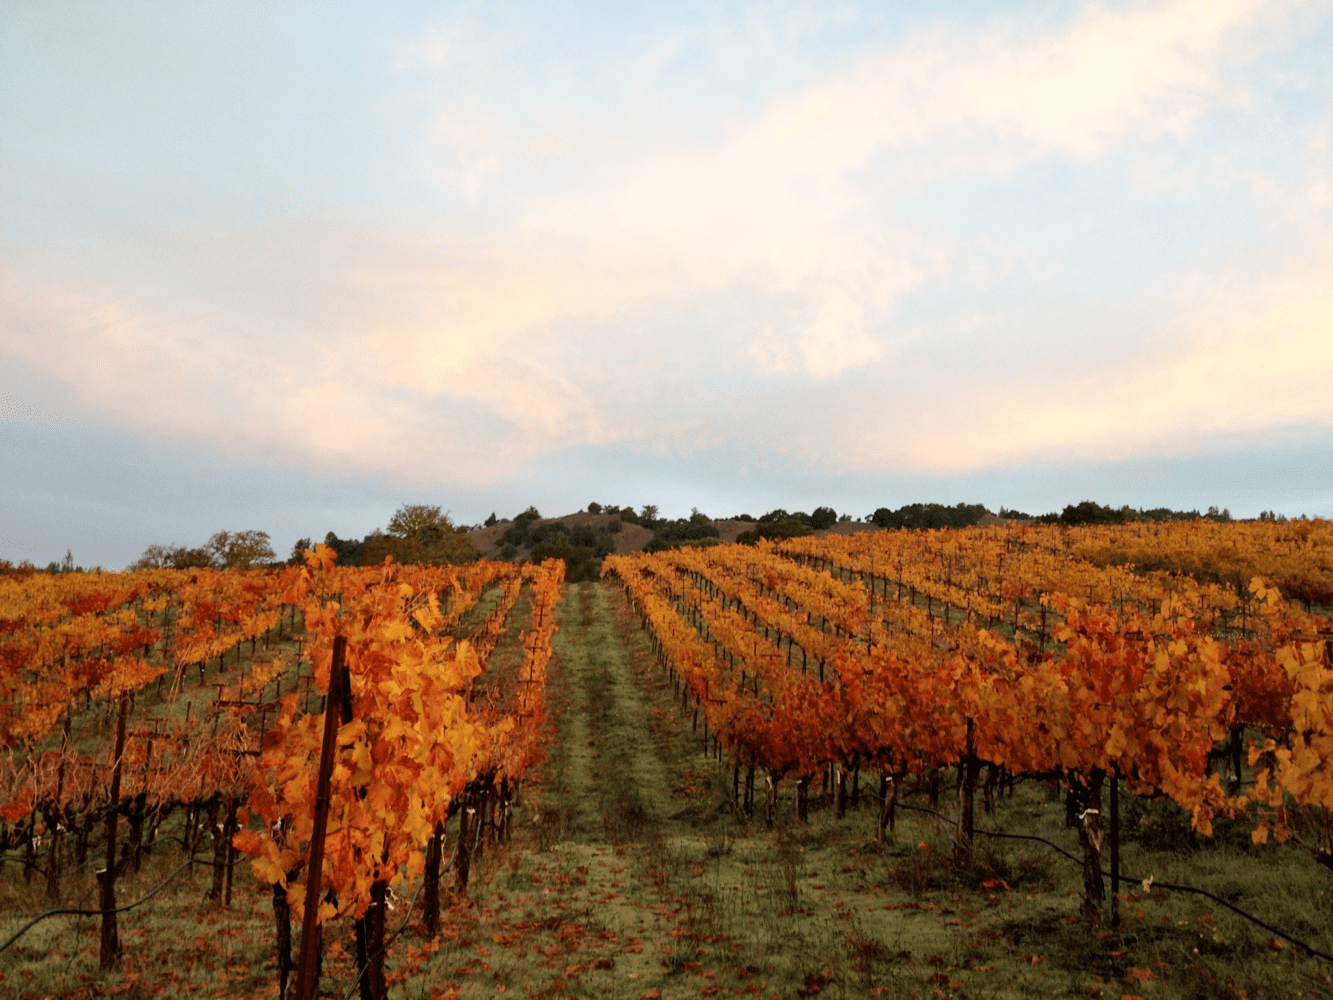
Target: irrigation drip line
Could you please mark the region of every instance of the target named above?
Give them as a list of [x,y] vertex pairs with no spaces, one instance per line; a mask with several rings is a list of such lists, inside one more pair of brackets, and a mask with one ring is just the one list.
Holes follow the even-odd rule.
[[[1081,864],[1082,860],[1051,841],[1034,835],[1024,835],[978,829],[974,833],[1003,838],[1012,839],[1030,840],[1044,844],[1072,861]],[[951,825],[956,824],[956,820],[952,820],[937,811],[926,808],[898,802],[897,807],[934,816]],[[1109,871],[1102,873],[1109,876]],[[1130,878],[1122,873],[1123,878]]]
[[[1333,962],[1333,955],[1322,951],[1253,915],[1239,908],[1227,900],[1207,890],[1192,886],[1158,881],[1154,878],[1149,884],[1155,888],[1199,895],[1209,899],[1258,926],[1306,951],[1309,955]],[[1028,840],[1043,843],[1072,861],[1082,865],[1082,860],[1051,841],[1036,836],[977,829],[974,833],[998,838]],[[952,825],[957,822],[936,811],[899,802],[898,807],[932,815]],[[1119,877],[1123,880],[1143,883],[1149,881],[1121,871]],[[1112,872],[1102,868],[1102,874],[1107,877],[1114,877]]]
[[202,862],[191,857],[177,867],[164,881],[144,896],[133,902],[110,911],[99,909],[94,910],[76,909],[55,909],[47,911],[31,919],[0,946],[0,953],[5,950],[32,927],[46,918],[59,915],[99,916],[109,913],[120,913],[133,909],[155,896],[183,870],[193,864],[211,865],[211,862]]

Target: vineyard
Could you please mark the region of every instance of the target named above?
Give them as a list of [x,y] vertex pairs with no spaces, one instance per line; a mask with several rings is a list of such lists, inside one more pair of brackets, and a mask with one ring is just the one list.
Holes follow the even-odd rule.
[[[3,737],[8,752],[3,790],[6,849],[21,848],[25,881],[41,863],[47,900],[59,903],[65,867],[83,868],[97,839],[101,969],[113,968],[119,953],[116,883],[171,823],[191,866],[206,837],[212,847],[210,898],[230,906],[237,855],[250,855],[254,874],[272,886],[279,993],[299,971],[298,990],[313,996],[320,958],[320,934],[303,934],[299,970],[291,955],[292,914],[308,928],[347,919],[354,924],[360,974],[372,996],[384,996],[385,903],[389,890],[412,878],[426,887],[422,916],[429,929],[438,920],[440,868],[451,819],[458,885],[466,887],[470,852],[483,838],[504,839],[511,796],[537,752],[546,669],[564,564],[336,569],[331,551],[318,545],[303,568],[282,573],[197,571],[30,578],[4,595]],[[521,598],[527,605],[521,657],[489,662]],[[279,643],[295,635],[297,651],[255,656],[257,644]],[[236,667],[246,642],[251,654],[244,670]],[[123,816],[129,827],[123,846],[117,831]]]
[[[1103,788],[1109,777],[1113,920],[1118,896],[1119,789],[1178,802],[1201,833],[1210,834],[1214,817],[1256,807],[1255,840],[1293,840],[1333,869],[1333,828],[1329,819],[1333,710],[1327,702],[1333,667],[1330,619],[1305,609],[1333,603],[1333,535],[1306,525],[1279,531],[1276,525],[1216,530],[1158,525],[1134,534],[1123,529],[869,533],[609,558],[607,571],[618,576],[652,632],[659,656],[703,721],[705,744],[733,761],[735,794],[752,812],[756,771],[763,773],[769,823],[779,782],[793,779],[800,819],[811,780],[831,772],[841,804],[846,776],[869,767],[880,779],[879,838],[894,821],[897,786],[957,766],[960,792],[955,848],[961,862],[973,852],[976,784],[985,769],[985,792],[1020,779],[1057,779],[1069,786],[1070,815],[1077,814],[1085,867],[1085,912],[1098,925],[1103,901]],[[1134,572],[1130,559],[1195,569],[1195,573]],[[1244,758],[1260,766],[1252,788],[1240,790]],[[1287,602],[1268,578],[1300,595],[1305,608]],[[1204,575],[1248,580],[1244,586],[1208,581]],[[1216,763],[1230,767],[1225,788]]]
[[[563,563],[341,568],[322,545],[289,571],[37,575],[0,582],[0,802],[7,887],[24,886],[50,924],[75,915],[98,937],[81,951],[109,984],[132,957],[116,920],[132,900],[117,888],[151,861],[166,880],[206,873],[197,906],[209,913],[263,898],[267,974],[224,995],[315,996],[337,970],[337,995],[476,996],[541,980],[546,995],[679,996],[736,992],[807,996],[841,985],[846,995],[1015,995],[975,974],[990,969],[980,931],[952,964],[937,937],[926,969],[883,942],[905,932],[884,920],[947,908],[921,894],[967,883],[991,907],[1041,861],[1003,867],[988,839],[1006,835],[1061,848],[1039,807],[1055,796],[1079,866],[1077,906],[1066,915],[1107,952],[1089,996],[1112,968],[1134,995],[1171,995],[1167,970],[1132,964],[1147,902],[1165,895],[1121,856],[1150,816],[1178,815],[1192,844],[1241,830],[1256,862],[1328,874],[1333,867],[1333,528],[1322,522],[1193,522],[1077,528],[1043,526],[814,536],[606,557],[603,580],[564,593]],[[807,942],[819,920],[794,875],[806,854],[845,854],[856,881],[837,891],[834,945],[809,969],[800,954],[737,965],[756,914]],[[1326,984],[1331,936],[1322,920],[1284,926],[1266,910],[1261,932],[1287,983]],[[632,875],[675,927],[654,942],[624,899]],[[768,894],[731,885],[768,865],[778,883]],[[724,920],[716,908],[726,892],[749,900]],[[507,948],[528,965],[502,975],[497,954]],[[27,930],[27,911],[0,928],[7,937]],[[1242,923],[1254,914],[1205,892]],[[716,873],[710,892],[690,884]],[[500,917],[522,900],[522,919]]]

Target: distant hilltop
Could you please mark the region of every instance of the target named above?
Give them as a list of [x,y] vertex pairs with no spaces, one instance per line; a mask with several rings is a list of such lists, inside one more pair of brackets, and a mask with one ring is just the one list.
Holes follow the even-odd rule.
[[694,510],[688,518],[659,518],[653,505],[638,510],[593,504],[583,511],[546,519],[534,506],[511,519],[488,518],[486,524],[471,529],[469,538],[484,558],[501,560],[563,558],[567,565],[567,580],[594,579],[605,555],[657,550],[685,545],[702,546],[805,535],[842,534],[891,528],[963,527],[978,524],[999,524],[1001,519],[981,505],[959,504],[955,507],[915,504],[895,511],[883,508],[861,520],[839,514],[830,507],[817,507],[813,513],[773,510],[757,518],[747,514],[718,519]]
[[[883,530],[957,528],[1027,522],[1082,524],[1195,519],[1202,516],[1218,520],[1231,520],[1229,511],[1212,508],[1203,516],[1196,510],[1113,508],[1086,501],[1065,507],[1062,513],[1033,516],[1003,507],[997,515],[981,504],[911,504],[895,509],[881,507],[872,514],[856,519],[827,507],[818,507],[811,513],[775,509],[759,517],[743,514],[725,518],[712,518],[695,509],[688,518],[658,518],[658,508],[649,504],[638,510],[592,503],[586,510],[547,519],[533,506],[513,518],[499,519],[493,513],[484,524],[469,529],[469,539],[483,558],[506,560],[561,558],[567,563],[567,580],[596,579],[604,556],[685,546],[704,546],[738,542],[750,544],[759,539]],[[1263,517],[1276,519],[1276,515],[1266,512]]]

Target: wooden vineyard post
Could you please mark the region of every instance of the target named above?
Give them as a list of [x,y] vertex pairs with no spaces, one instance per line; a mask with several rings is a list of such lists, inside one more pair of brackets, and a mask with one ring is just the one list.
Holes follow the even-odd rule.
[[100,898],[102,914],[99,961],[100,968],[105,971],[113,968],[119,949],[116,915],[115,890],[117,825],[121,779],[121,765],[125,741],[126,718],[128,709],[128,694],[122,694],[118,721],[114,763],[110,793],[111,804],[107,820],[107,860],[105,870],[98,873],[100,885]]
[[297,972],[296,1000],[313,1000],[317,990],[319,956],[321,936],[317,921],[322,874],[322,865],[329,810],[330,784],[337,734],[345,700],[350,711],[350,685],[346,665],[346,637],[337,635],[334,642],[320,763],[317,779],[314,824],[310,849],[301,941]]

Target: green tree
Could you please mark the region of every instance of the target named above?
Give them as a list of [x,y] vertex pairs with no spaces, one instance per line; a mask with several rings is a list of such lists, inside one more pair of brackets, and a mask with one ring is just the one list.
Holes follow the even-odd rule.
[[562,559],[566,565],[566,582],[573,583],[598,580],[600,573],[601,559],[591,549],[579,547],[572,544],[565,534],[557,534],[550,539],[539,544],[532,549],[531,558],[535,564],[549,558]]
[[736,541],[741,544],[753,544],[762,538],[767,539],[780,539],[805,536],[813,533],[813,529],[807,524],[793,517],[780,521],[761,521],[756,523],[756,528],[740,533],[737,537]]
[[1085,500],[1076,505],[1067,505],[1062,512],[1059,519],[1061,523],[1072,525],[1089,524],[1115,524],[1124,523],[1127,519],[1125,508],[1117,509],[1100,505],[1090,500]]
[[481,556],[467,529],[453,525],[447,514],[442,512],[437,505],[404,505],[391,518],[387,532],[373,532],[365,538],[355,560],[357,565],[373,565],[381,563],[387,555],[404,564],[459,564],[475,560]]
[[434,544],[452,533],[455,529],[447,514],[441,512],[439,505],[409,504],[403,506],[392,516],[387,529],[388,534],[401,538],[413,540],[425,545]]
[[825,530],[837,523],[838,519],[837,512],[831,507],[823,506],[816,508],[811,516],[811,526],[817,530]]
[[655,526],[654,541],[670,546],[684,542],[718,537],[720,533],[717,527],[705,516],[697,514],[688,519],[664,520],[658,521]]
[[988,512],[984,505],[959,503],[954,508],[934,503],[924,504],[916,503],[904,506],[895,511],[887,508],[878,508],[868,519],[878,527],[892,529],[907,528],[912,530],[967,527],[978,523]]

